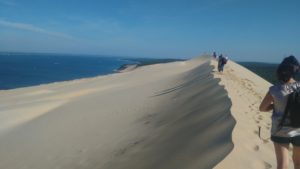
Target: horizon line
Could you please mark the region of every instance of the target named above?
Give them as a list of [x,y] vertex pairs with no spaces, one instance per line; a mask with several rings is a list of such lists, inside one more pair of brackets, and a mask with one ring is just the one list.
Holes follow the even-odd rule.
[[[60,55],[77,56],[84,55],[92,57],[114,57],[131,58],[145,58],[162,59],[179,59],[179,58],[174,58],[168,57],[163,58],[151,57],[147,57],[139,56],[141,57],[130,56],[122,55],[124,56],[119,55],[105,54],[97,54],[79,53],[73,53],[55,52],[31,52],[13,51],[0,51],[0,54],[36,54],[53,55]],[[233,60],[234,62],[241,63],[260,63],[275,64],[279,64],[279,62],[268,62],[250,61],[243,61]],[[192,57],[190,58],[185,58],[185,60],[189,60],[190,59],[194,57]],[[206,54],[201,54],[201,56],[204,55],[208,55]],[[184,58],[180,58],[180,59],[182,59]]]

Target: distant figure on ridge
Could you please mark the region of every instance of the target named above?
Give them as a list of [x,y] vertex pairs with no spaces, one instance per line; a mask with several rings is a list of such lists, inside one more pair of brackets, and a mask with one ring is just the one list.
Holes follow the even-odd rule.
[[214,59],[217,59],[217,55],[216,52],[213,52],[213,55]]
[[277,162],[277,169],[287,169],[289,164],[289,148],[290,142],[293,146],[293,161],[295,169],[300,169],[300,82],[298,82],[294,79],[296,74],[299,72],[300,68],[299,62],[297,60],[294,56],[290,56],[285,58],[278,67],[276,73],[279,84],[271,86],[269,90],[264,98],[261,103],[259,110],[265,112],[273,110],[272,114],[272,118],[271,139],[273,141],[274,145]]
[[223,55],[221,54],[218,59],[218,70],[219,72],[223,72],[225,64],[227,63],[228,59],[228,57],[223,57]]
[[218,58],[218,71],[221,72],[221,66],[222,62],[221,64],[223,57],[222,53]]

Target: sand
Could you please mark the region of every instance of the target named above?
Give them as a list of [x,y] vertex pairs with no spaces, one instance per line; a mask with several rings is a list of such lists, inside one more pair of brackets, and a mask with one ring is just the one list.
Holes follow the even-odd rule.
[[[260,112],[258,108],[262,99],[265,95],[271,85],[271,84],[247,69],[231,61],[229,61],[225,68],[224,74],[218,72],[214,73],[214,76],[221,79],[220,84],[225,86],[225,89],[228,91],[229,97],[233,103],[231,110],[232,114],[236,120],[236,125],[233,131],[233,137],[234,149],[226,158],[215,167],[216,169],[243,168],[255,169],[262,168],[260,169],[276,168],[276,159],[273,144],[270,140],[271,112]],[[261,128],[261,140],[258,135],[259,127]],[[213,66],[217,64],[216,62],[212,62]]]
[[[271,84],[239,65],[230,61],[226,66],[223,75],[215,71],[216,61],[212,60],[210,56],[196,58],[186,61],[152,65],[137,68],[132,71],[110,75],[24,88],[0,92],[0,168],[11,169],[152,169],[200,169],[218,168],[224,169],[239,168],[254,169],[275,167],[275,159],[272,144],[268,139],[270,123],[270,113],[258,113],[258,105],[261,99]],[[262,135],[266,140],[259,139],[257,135],[259,125],[262,129]]]

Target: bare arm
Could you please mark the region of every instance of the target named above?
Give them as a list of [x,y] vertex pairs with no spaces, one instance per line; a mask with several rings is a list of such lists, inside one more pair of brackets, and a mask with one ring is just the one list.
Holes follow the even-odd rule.
[[268,92],[262,101],[259,107],[259,110],[263,112],[267,112],[273,109],[274,105],[273,104],[273,100],[274,102],[272,95]]

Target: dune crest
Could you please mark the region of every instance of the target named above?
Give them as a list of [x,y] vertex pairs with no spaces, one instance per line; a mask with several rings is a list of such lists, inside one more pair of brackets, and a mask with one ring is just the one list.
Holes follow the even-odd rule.
[[[0,168],[11,169],[51,169],[55,168],[70,169],[92,169],[96,168],[107,169],[130,169],[139,168],[148,169],[159,168],[166,169],[199,168],[208,169],[214,167],[228,155],[233,148],[231,134],[235,123],[230,110],[232,103],[224,87],[219,84],[221,80],[215,79],[212,71],[214,67],[210,63],[212,57],[206,56],[193,59],[188,61],[154,65],[142,67],[130,72],[68,82],[57,83],[8,91],[1,91],[0,121],[4,119],[13,121],[17,117],[9,114],[20,114],[24,117],[31,116],[31,112],[21,110],[41,109],[39,102],[50,103],[60,102],[57,106],[47,109],[35,118],[31,118],[19,124],[15,124],[8,129],[0,130]],[[16,105],[21,109],[15,109]]]

